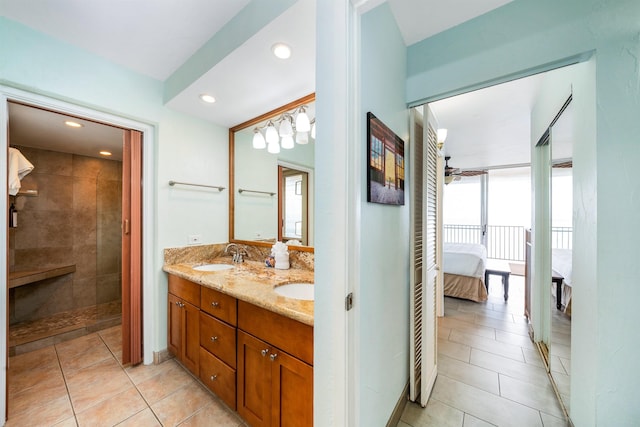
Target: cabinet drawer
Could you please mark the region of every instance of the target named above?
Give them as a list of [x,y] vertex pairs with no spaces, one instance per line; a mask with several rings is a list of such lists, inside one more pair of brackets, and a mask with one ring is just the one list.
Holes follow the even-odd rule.
[[201,310],[203,310],[215,317],[234,326],[237,324],[237,302],[236,298],[206,287],[202,287],[200,304]]
[[168,288],[170,293],[197,307],[200,303],[200,285],[190,281],[171,274],[169,274]]
[[203,383],[229,406],[234,410],[236,409],[236,371],[228,366],[202,347],[200,347],[200,378]]
[[294,356],[313,366],[313,327],[243,301],[238,301],[238,328],[253,335],[258,338]]
[[236,329],[213,317],[200,311],[200,345],[223,361],[232,368],[236,369]]

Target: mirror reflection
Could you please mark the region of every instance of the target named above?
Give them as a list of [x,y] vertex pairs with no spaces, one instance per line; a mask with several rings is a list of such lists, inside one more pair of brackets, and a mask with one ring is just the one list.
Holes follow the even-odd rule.
[[241,241],[260,242],[270,245],[277,241],[289,242],[294,246],[313,247],[313,206],[315,123],[314,95],[310,95],[236,127],[230,130],[230,241]]

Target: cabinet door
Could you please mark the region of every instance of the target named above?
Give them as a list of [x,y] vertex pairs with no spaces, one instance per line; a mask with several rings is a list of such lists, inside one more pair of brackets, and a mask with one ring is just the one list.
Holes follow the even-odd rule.
[[269,358],[271,347],[266,343],[238,330],[237,374],[238,378],[237,387],[237,413],[253,427],[269,426],[271,422],[270,410],[271,406],[271,363]]
[[184,366],[197,376],[199,373],[199,359],[200,337],[199,330],[200,312],[199,308],[189,303],[183,302],[183,327],[182,331],[183,335],[182,348],[182,356],[181,360]]
[[284,427],[313,426],[313,367],[289,355],[274,348],[269,357],[272,364],[272,405],[271,409],[272,417],[272,426]]
[[180,299],[169,292],[168,297],[168,351],[179,359],[181,358],[182,338],[182,308]]

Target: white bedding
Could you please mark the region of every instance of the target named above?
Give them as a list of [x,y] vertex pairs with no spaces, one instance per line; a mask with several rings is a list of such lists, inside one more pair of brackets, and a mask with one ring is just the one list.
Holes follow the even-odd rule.
[[453,274],[478,278],[484,281],[484,275],[487,255],[485,246],[479,244],[457,243],[444,243],[443,250],[443,269],[444,273]]
[[[568,307],[571,299],[573,282],[572,281],[572,251],[568,249],[552,249],[552,269],[564,278],[562,285],[562,296],[561,301],[565,308]],[[555,286],[552,286],[552,293],[555,298],[556,291]]]

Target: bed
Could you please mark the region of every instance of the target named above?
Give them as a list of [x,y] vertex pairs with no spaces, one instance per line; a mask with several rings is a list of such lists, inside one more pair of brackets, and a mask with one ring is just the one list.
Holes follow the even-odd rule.
[[[565,312],[570,315],[571,305],[570,306],[573,282],[572,281],[572,250],[568,249],[560,249],[554,248],[552,251],[552,269],[563,278],[561,289],[561,297],[559,301],[565,308]],[[552,295],[557,299],[557,294],[556,287],[552,285]]]
[[478,302],[486,301],[488,297],[487,290],[484,283],[484,278],[487,255],[485,246],[479,244],[459,243],[444,243],[443,249],[444,295],[453,297],[466,299]]

